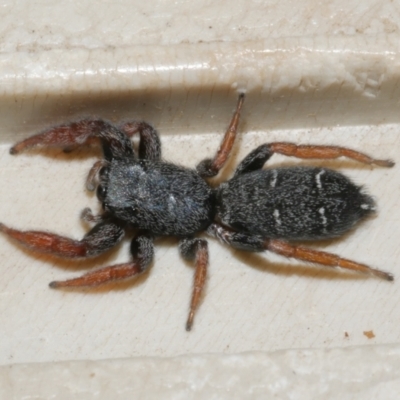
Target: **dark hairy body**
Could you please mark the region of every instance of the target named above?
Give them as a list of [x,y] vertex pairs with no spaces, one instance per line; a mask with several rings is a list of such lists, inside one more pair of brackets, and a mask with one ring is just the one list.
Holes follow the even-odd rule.
[[212,191],[205,181],[195,171],[168,163],[143,160],[138,163],[136,160],[125,159],[113,162],[110,167],[103,201],[106,209],[118,218],[129,223],[134,227],[147,230],[158,236],[172,236],[185,237],[206,229],[214,217],[214,206],[212,200]]
[[[84,143],[101,142],[104,158],[95,163],[89,172],[85,188],[95,191],[104,211],[95,217],[88,208],[83,211],[82,218],[95,225],[80,241],[41,231],[19,231],[0,223],[0,230],[14,240],[32,250],[65,258],[82,258],[93,257],[108,251],[123,239],[127,228],[136,228],[136,234],[130,243],[131,261],[98,269],[73,279],[51,282],[49,287],[56,288],[95,287],[112,281],[133,278],[146,271],[153,259],[153,241],[156,236],[174,236],[180,239],[179,248],[182,256],[195,262],[194,283],[186,329],[190,330],[203,293],[208,267],[208,247],[206,239],[195,237],[202,231],[235,248],[250,251],[271,251],[281,255],[330,267],[337,267],[371,274],[387,280],[394,280],[391,274],[335,255],[290,243],[297,240],[320,240],[340,236],[374,211],[375,206],[371,197],[342,174],[325,168],[299,167],[263,169],[264,165],[274,153],[306,159],[346,157],[362,163],[390,167],[395,164],[389,160],[378,160],[344,147],[330,146],[299,145],[283,142],[277,142],[261,145],[245,157],[236,169],[233,177],[216,188],[209,186],[207,179],[217,175],[228,159],[235,140],[244,95],[240,95],[236,109],[219,149],[213,158],[204,160],[193,170],[162,161],[159,136],[152,126],[144,122],[129,122],[117,127],[103,120],[85,120],[55,127],[16,144],[10,151],[13,155],[36,145],[62,147],[69,150]],[[139,147],[136,152],[129,138],[136,134],[140,135]]]
[[[335,171],[324,168],[300,167],[290,167],[268,170],[261,170],[252,172],[236,177],[221,185],[217,197],[218,213],[223,224],[229,226],[237,231],[255,234],[270,238],[293,240],[318,240],[334,238],[343,234],[353,227],[357,222],[370,214],[374,209],[374,203],[371,197],[364,193],[345,176]],[[246,203],[246,208],[241,207]]]

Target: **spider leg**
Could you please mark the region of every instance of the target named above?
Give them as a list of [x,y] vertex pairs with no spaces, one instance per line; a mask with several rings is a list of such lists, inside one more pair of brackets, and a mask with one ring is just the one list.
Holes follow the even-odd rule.
[[272,239],[267,239],[265,242],[265,249],[284,256],[318,264],[327,267],[338,267],[358,272],[367,273],[388,281],[393,281],[394,277],[392,274],[381,270],[372,268],[366,265],[349,260],[327,252],[312,249],[302,246],[293,245],[282,240]]
[[152,261],[154,253],[153,243],[153,239],[144,235],[140,235],[132,240],[131,245],[131,253],[133,257],[133,261],[126,263],[109,266],[98,269],[85,274],[79,277],[63,281],[53,281],[48,285],[52,288],[68,288],[95,287],[112,282],[126,279],[137,276],[147,270]]
[[305,145],[297,145],[292,143],[282,142],[272,142],[274,143],[264,144],[254,150],[245,157],[236,169],[235,176],[256,170],[261,169],[265,163],[274,153],[290,156],[303,159],[333,159],[341,157],[345,157],[366,164],[373,164],[384,167],[392,167],[395,163],[391,160],[383,160],[375,159],[363,153],[355,151],[345,147],[333,146]]
[[200,239],[183,239],[180,243],[180,251],[183,257],[189,260],[195,260],[195,271],[193,287],[190,308],[189,314],[186,325],[186,330],[190,331],[192,327],[195,313],[200,303],[206,280],[208,263],[209,258],[207,241]]
[[199,174],[204,178],[216,176],[225,164],[230,154],[235,140],[237,135],[237,129],[239,122],[240,117],[240,113],[244,100],[245,96],[242,92],[239,96],[237,106],[221,144],[216,154],[213,159],[206,159],[202,161],[198,164],[196,168]]
[[86,222],[88,223],[97,224],[107,219],[107,214],[104,214],[94,215],[92,211],[88,206],[81,211],[80,218],[81,220]]
[[68,124],[60,125],[28,138],[14,145],[10,150],[10,154],[17,154],[29,148],[39,145],[49,147],[58,147],[70,149],[85,144],[91,143],[95,139],[100,139],[105,157],[108,161],[115,157],[121,157],[134,156],[132,145],[130,139],[126,134],[109,123],[102,120],[83,120]]
[[372,268],[366,265],[343,258],[331,253],[312,249],[302,246],[295,245],[278,239],[266,239],[260,236],[235,232],[229,230],[217,224],[212,224],[207,231],[211,235],[216,237],[222,242],[238,249],[252,251],[263,251],[265,250],[274,252],[283,256],[317,264],[328,267],[338,267],[349,270],[359,272],[370,274],[382,279],[389,281],[394,281],[393,275],[387,272],[377,269]]
[[107,251],[116,245],[124,237],[124,231],[120,225],[110,220],[105,220],[96,225],[86,234],[82,240],[76,240],[61,236],[51,233],[39,231],[21,231],[8,227],[4,224],[0,224],[0,231],[27,248],[34,251],[50,254],[63,258],[84,258],[96,256]]
[[157,131],[152,126],[147,123],[143,121],[135,121],[131,122],[128,122],[120,126],[120,128],[127,136],[131,137],[138,132],[140,136],[139,153],[139,158],[157,161],[161,159],[161,144],[159,136]]
[[86,189],[89,191],[94,191],[98,182],[98,176],[101,169],[108,166],[110,162],[103,159],[98,161],[93,165],[88,174],[86,181]]

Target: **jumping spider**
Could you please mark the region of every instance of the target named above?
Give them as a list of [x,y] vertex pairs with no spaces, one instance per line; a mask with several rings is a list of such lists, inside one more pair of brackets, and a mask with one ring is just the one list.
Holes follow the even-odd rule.
[[[50,282],[50,288],[93,287],[113,281],[134,277],[146,270],[153,259],[153,238],[159,236],[174,236],[180,239],[179,250],[184,257],[195,261],[195,273],[189,315],[185,329],[190,330],[205,284],[209,256],[207,241],[195,237],[204,230],[222,242],[239,249],[258,252],[268,250],[284,256],[331,267],[337,267],[368,273],[390,281],[394,277],[389,273],[331,254],[290,243],[297,240],[321,240],[340,236],[374,211],[374,200],[345,176],[329,169],[303,166],[262,170],[264,164],[274,153],[306,159],[331,159],[343,156],[362,163],[390,167],[395,164],[389,160],[377,160],[348,148],[332,146],[300,145],[283,142],[264,144],[255,149],[240,163],[231,179],[214,189],[204,179],[217,175],[228,159],[235,139],[244,97],[241,93],[234,114],[219,149],[213,159],[204,160],[193,170],[162,161],[160,140],[157,131],[146,122],[128,122],[118,128],[103,120],[85,120],[55,127],[17,143],[10,151],[13,155],[37,145],[54,146],[70,149],[91,141],[101,141],[104,158],[94,164],[88,175],[86,186],[89,191],[97,190],[97,196],[105,212],[94,217],[88,208],[83,211],[83,218],[96,224],[80,241],[40,231],[19,231],[0,224],[1,231],[30,249],[64,258],[84,258],[96,256],[107,251],[121,241],[127,227],[137,228],[137,234],[131,242],[132,261],[95,270],[74,279]],[[134,150],[130,138],[137,133],[141,136],[137,155]]]

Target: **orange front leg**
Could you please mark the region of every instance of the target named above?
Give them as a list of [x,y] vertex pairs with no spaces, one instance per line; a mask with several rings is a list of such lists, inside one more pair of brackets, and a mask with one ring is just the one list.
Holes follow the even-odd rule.
[[114,247],[124,236],[124,230],[117,224],[111,221],[106,220],[99,223],[95,226],[86,234],[82,240],[77,240],[57,235],[53,233],[38,231],[20,231],[6,226],[0,223],[0,231],[23,246],[29,249],[37,252],[50,254],[62,258],[84,258],[96,256]]
[[234,114],[227,129],[219,149],[213,159],[206,159],[199,163],[197,167],[198,173],[204,178],[216,176],[225,164],[229,157],[235,141],[237,134],[237,130],[239,122],[241,109],[244,101],[245,96],[243,93],[239,95],[237,106]]

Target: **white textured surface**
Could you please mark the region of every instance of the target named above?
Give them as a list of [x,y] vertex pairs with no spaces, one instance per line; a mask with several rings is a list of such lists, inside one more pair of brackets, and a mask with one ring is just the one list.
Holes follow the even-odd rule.
[[[10,392],[18,399],[36,398],[45,399],[107,399],[112,398],[116,400],[133,398],[160,399],[256,399],[274,398],[295,400],[300,399],[335,399],[339,400],[362,399],[376,399],[397,400],[400,388],[400,348],[396,346],[377,347],[365,346],[363,348],[335,349],[324,352],[312,350],[292,350],[267,354],[263,353],[252,353],[228,356],[210,355],[161,359],[157,358],[123,360],[70,362],[42,365],[38,364],[18,365],[0,367],[0,398],[10,398]],[[32,393],[40,393],[36,397]]]
[[[399,141],[399,4],[389,1],[331,1],[328,6],[309,0],[299,5],[298,1],[262,2],[104,2],[66,2],[2,2],[0,10],[0,143],[0,220],[19,228],[43,228],[79,238],[87,229],[78,220],[79,211],[86,206],[97,207],[97,201],[82,189],[85,176],[94,159],[86,150],[67,155],[56,151],[8,156],[9,144],[49,125],[83,116],[98,115],[112,120],[145,118],[161,131],[165,158],[191,167],[215,151],[235,103],[237,90],[247,90],[239,150],[228,170],[260,142],[278,140],[345,145],[398,161]],[[186,397],[202,385],[205,365],[214,384],[202,387],[201,395],[222,394],[227,385],[226,375],[242,364],[250,380],[232,379],[235,393],[270,393],[289,398],[308,398],[327,393],[332,397],[389,398],[398,390],[398,348],[381,345],[399,342],[399,285],[300,265],[268,255],[245,255],[227,250],[212,240],[210,274],[206,294],[190,335],[184,331],[193,271],[179,258],[175,241],[159,241],[153,269],[139,281],[92,292],[64,292],[47,289],[48,282],[129,257],[126,246],[98,260],[74,264],[31,255],[0,237],[1,272],[0,299],[0,376],[4,398],[45,397],[63,390],[59,398],[68,398],[80,382],[83,391],[106,399],[110,382],[120,378],[120,394],[136,389],[154,397],[165,387],[151,379],[165,374],[178,385],[169,384],[169,397]],[[345,239],[318,247],[398,274],[399,177],[397,168],[386,170],[339,161],[316,164],[336,167],[368,187],[379,203],[379,214]],[[175,356],[181,354],[255,352],[298,348],[315,348],[308,353],[292,351],[225,358],[220,355],[179,359],[147,360],[141,356]],[[304,382],[296,377],[305,353],[312,372]],[[63,365],[10,366],[6,364],[66,361]],[[103,361],[97,364],[94,359],[140,357],[131,361]],[[255,382],[261,364],[270,380]],[[367,344],[378,346],[344,350],[328,348]],[[275,156],[270,165],[298,162]],[[91,386],[93,365],[101,379]],[[30,377],[29,390],[23,391],[21,382]],[[65,360],[93,360],[71,365]],[[281,369],[269,361],[278,357]],[[190,384],[179,386],[180,377]],[[373,330],[374,339],[363,334]]]
[[222,41],[227,42],[238,42],[249,39],[259,39],[295,36],[340,35],[351,35],[355,34],[370,35],[400,33],[400,5],[395,1],[370,0],[361,2],[354,0],[333,0],[327,3],[310,0],[299,2],[295,0],[278,1],[238,0],[234,2],[205,0],[193,2],[185,0],[156,0],[145,2],[122,0],[118,1],[100,0],[95,2],[84,0],[78,3],[73,0],[58,3],[51,0],[44,0],[33,2],[2,0],[0,14],[2,22],[0,32],[2,39],[0,51],[5,52],[47,50],[53,48],[71,49],[75,47],[84,49],[103,48],[110,49],[138,45],[193,43]]

